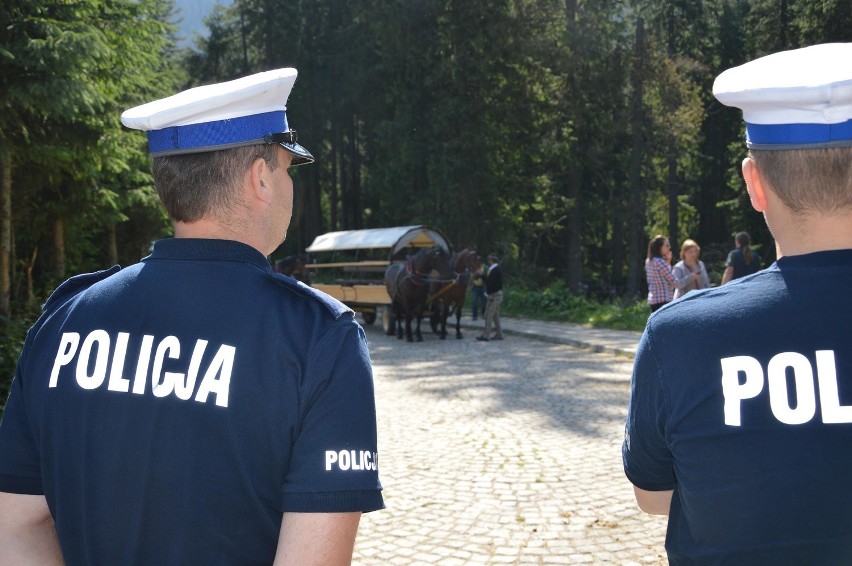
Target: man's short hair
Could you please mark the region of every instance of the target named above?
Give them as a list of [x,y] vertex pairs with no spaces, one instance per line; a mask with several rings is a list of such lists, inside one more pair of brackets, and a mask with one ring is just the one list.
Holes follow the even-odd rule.
[[256,159],[264,159],[272,170],[277,169],[280,164],[276,148],[279,144],[263,144],[201,153],[162,156],[153,159],[152,170],[155,186],[168,214],[173,221],[190,223],[211,216],[226,215],[239,205],[240,195],[238,191],[246,171]]
[[749,154],[755,163],[762,177],[773,191],[790,210],[798,214],[816,213],[823,214],[852,211],[852,147],[823,148],[780,150],[750,150]]

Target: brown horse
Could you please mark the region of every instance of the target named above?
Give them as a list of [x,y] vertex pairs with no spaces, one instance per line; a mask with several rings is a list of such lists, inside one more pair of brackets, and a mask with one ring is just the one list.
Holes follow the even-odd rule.
[[308,285],[311,283],[310,274],[306,266],[303,256],[299,255],[291,255],[279,260],[275,261],[273,269],[277,272],[294,278]]
[[456,339],[463,339],[460,329],[460,321],[469,285],[474,271],[482,265],[481,258],[476,249],[468,247],[452,255],[449,261],[452,279],[451,283],[441,284],[437,282],[432,284],[430,295],[433,299],[431,309],[438,317],[439,334],[441,339],[445,339],[447,335],[446,327],[447,319],[454,312],[456,317]]
[[407,341],[412,342],[412,320],[416,318],[416,329],[415,333],[417,341],[422,341],[420,326],[429,293],[430,278],[433,271],[437,271],[440,277],[446,277],[449,273],[448,259],[445,251],[440,246],[427,249],[422,249],[408,259],[405,265],[396,263],[389,266],[385,273],[385,285],[392,302],[392,310],[397,322],[397,337],[402,340],[403,334],[402,320],[405,320],[405,333]]

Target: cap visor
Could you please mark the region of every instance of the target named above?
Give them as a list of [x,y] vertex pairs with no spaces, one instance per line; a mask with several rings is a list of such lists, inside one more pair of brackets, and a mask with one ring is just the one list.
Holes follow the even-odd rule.
[[282,147],[293,155],[293,159],[291,163],[291,167],[306,164],[313,163],[315,160],[311,153],[302,146],[296,143],[280,142],[279,143]]

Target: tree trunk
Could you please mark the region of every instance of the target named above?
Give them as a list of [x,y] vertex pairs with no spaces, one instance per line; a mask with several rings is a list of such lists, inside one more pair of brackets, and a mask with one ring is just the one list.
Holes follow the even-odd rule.
[[[673,250],[679,249],[679,213],[677,167],[675,142],[671,136],[668,143],[667,160],[668,215],[669,219],[668,233],[670,244]],[[667,31],[667,58],[673,62],[676,52],[676,12],[674,2],[669,0],[667,7],[666,27]]]
[[644,190],[642,176],[644,120],[643,106],[645,51],[644,23],[642,18],[638,18],[637,25],[632,77],[631,120],[631,130],[632,146],[630,168],[630,214],[628,226],[629,235],[628,256],[628,276],[626,292],[628,297],[635,297],[639,292],[646,238],[643,232],[644,214]]
[[336,123],[332,120],[331,131],[331,136],[332,142],[329,153],[331,168],[330,174],[331,180],[329,198],[329,213],[329,231],[336,231],[340,229],[339,218],[338,212],[340,207],[339,196],[340,177],[339,168],[340,155]]
[[119,264],[118,257],[118,250],[116,230],[116,224],[113,223],[109,225],[107,229],[108,243],[109,265],[111,266]]
[[[580,158],[581,148],[580,142],[574,141],[571,145],[571,162],[570,169],[567,173],[567,189],[566,194],[571,202],[565,229],[567,249],[566,267],[567,271],[566,282],[570,291],[575,294],[583,294],[583,256],[582,252],[583,244],[583,194],[581,168],[582,159]],[[576,44],[578,36],[576,28],[577,4],[576,0],[566,0],[566,11],[567,27]],[[577,72],[570,71],[567,79],[569,98],[572,102],[580,99],[576,78]],[[569,109],[568,115],[573,115],[578,123],[581,118],[582,111],[581,102]]]
[[61,216],[57,216],[54,220],[54,265],[55,271],[59,279],[64,280],[66,275],[66,258],[64,236],[64,220]]
[[779,24],[778,51],[790,49],[790,37],[789,33],[791,24],[790,20],[789,9],[787,0],[780,0],[779,5]]
[[351,213],[350,229],[359,229],[363,227],[363,209],[361,198],[360,159],[358,144],[358,124],[357,117],[352,113],[349,117],[350,123],[350,128],[348,144],[349,198],[349,206]]
[[25,268],[27,288],[27,305],[31,306],[31,305],[35,304],[36,298],[35,299],[33,276],[33,270],[38,254],[38,248],[36,247],[33,251],[31,258],[28,263],[25,264]]
[[566,0],[565,3],[566,12],[567,20],[570,22],[574,22],[576,18],[577,0]]
[[12,186],[11,157],[8,145],[0,138],[0,189],[0,316],[10,317],[11,263],[11,198]]
[[678,191],[677,166],[674,143],[671,141],[667,158],[668,171],[667,176],[669,224],[669,239],[672,249],[676,255],[679,248],[679,208]]
[[611,185],[609,203],[613,212],[611,216],[611,243],[609,247],[609,255],[611,259],[609,275],[607,283],[610,292],[621,287],[624,282],[625,242],[625,220],[630,212],[626,210],[626,204],[624,200],[624,189],[625,183],[621,175],[617,174],[616,181]]
[[[297,223],[301,228],[302,240],[304,245],[297,249],[302,250],[310,244],[316,236],[326,231],[324,227],[321,199],[323,182],[323,167],[322,162],[327,159],[327,155],[321,147],[316,147],[313,153],[318,163],[305,167],[299,167],[298,175],[300,188],[297,194],[303,196],[302,215],[302,222]],[[313,89],[307,89],[308,105],[308,110],[305,122],[309,132],[313,126],[317,138],[319,138],[322,120],[318,118],[316,94]],[[315,75],[314,67],[309,67],[305,74],[310,77]]]
[[583,203],[581,181],[579,171],[579,159],[575,159],[568,174],[568,194],[571,201],[571,207],[568,212],[568,218],[565,233],[567,237],[567,286],[573,294],[583,294],[583,260],[582,249],[583,213],[582,209]]

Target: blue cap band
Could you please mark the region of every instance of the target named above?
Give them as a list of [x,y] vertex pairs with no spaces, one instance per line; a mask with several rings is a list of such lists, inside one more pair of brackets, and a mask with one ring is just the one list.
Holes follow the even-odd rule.
[[255,143],[262,143],[265,136],[272,133],[280,133],[289,131],[285,110],[264,113],[217,121],[178,126],[174,126],[147,132],[150,155],[159,155],[202,152]]
[[746,140],[751,145],[764,145],[771,146],[775,145],[792,146],[823,146],[846,145],[842,142],[852,142],[852,120],[834,124],[811,124],[807,123],[795,124],[779,124],[771,125],[746,123]]

